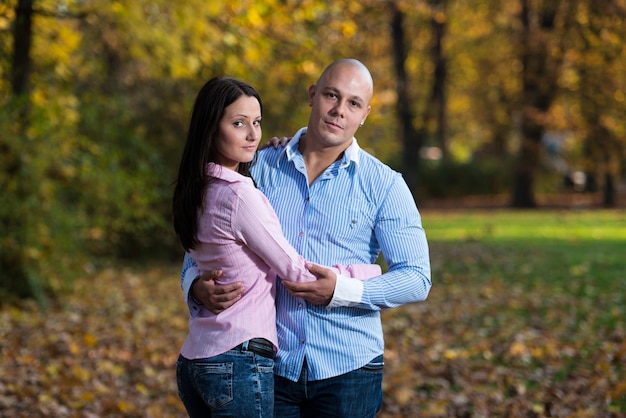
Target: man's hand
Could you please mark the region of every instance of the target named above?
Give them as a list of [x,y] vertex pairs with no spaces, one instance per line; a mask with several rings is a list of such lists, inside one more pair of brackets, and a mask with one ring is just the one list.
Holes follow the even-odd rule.
[[259,146],[259,150],[270,147],[270,146],[276,149],[277,149],[279,145],[283,147],[291,140],[291,137],[280,137],[282,138],[275,137],[271,137],[266,143],[262,144]]
[[194,283],[190,291],[194,298],[201,302],[206,309],[215,314],[218,314],[231,306],[240,299],[242,294],[245,289],[242,283],[238,282],[229,284],[220,285],[215,283],[215,279],[219,278],[223,273],[220,269],[208,272],[203,272],[199,280]]
[[334,293],[336,281],[336,274],[331,270],[311,263],[307,263],[307,269],[319,279],[315,281],[299,283],[283,280],[282,284],[293,296],[302,298],[315,305],[321,305],[325,306],[329,304],[332,299]]

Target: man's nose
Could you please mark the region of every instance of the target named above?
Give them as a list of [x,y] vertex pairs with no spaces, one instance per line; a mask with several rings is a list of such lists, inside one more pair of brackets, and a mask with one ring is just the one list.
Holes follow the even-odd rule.
[[337,115],[341,117],[343,117],[345,110],[346,102],[341,100],[339,100],[332,109],[332,113]]

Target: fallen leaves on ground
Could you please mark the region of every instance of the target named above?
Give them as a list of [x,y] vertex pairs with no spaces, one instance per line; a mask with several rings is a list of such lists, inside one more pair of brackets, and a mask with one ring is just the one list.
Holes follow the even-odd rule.
[[0,370],[0,417],[167,417],[186,416],[177,395],[174,366],[188,324],[175,269],[154,268],[140,273],[122,269],[107,269],[89,280],[78,281],[75,295],[64,298],[59,306],[42,313],[32,304],[19,308],[5,308],[0,313]]
[[[566,294],[548,294],[541,287],[532,292],[497,279],[476,285],[463,277],[440,277],[427,302],[409,305],[383,313],[387,349],[384,386],[384,404],[379,417],[618,417],[626,415],[626,332],[623,321],[624,307],[608,299],[604,305],[596,298],[574,300]],[[179,288],[178,265],[140,271],[128,269],[106,269],[91,278],[78,281],[74,294],[64,297],[57,306],[44,313],[31,304],[0,309],[0,417],[184,417],[185,412],[177,396],[174,365],[187,328],[187,315]],[[601,329],[591,325],[604,318],[608,325]]]

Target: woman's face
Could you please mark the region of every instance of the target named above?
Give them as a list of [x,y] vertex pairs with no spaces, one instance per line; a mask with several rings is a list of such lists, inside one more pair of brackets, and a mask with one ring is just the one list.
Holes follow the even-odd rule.
[[237,171],[239,163],[249,162],[253,159],[262,135],[261,128],[261,110],[259,102],[255,97],[243,95],[225,109],[222,119],[220,120],[218,132],[215,142],[216,149],[218,153],[217,163],[232,170]]

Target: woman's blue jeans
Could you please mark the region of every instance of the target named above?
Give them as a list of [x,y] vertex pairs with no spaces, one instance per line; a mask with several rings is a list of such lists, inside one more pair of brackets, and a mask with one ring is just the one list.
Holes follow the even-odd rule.
[[306,361],[298,381],[294,382],[279,376],[275,376],[275,417],[280,418],[324,417],[349,418],[374,418],[382,405],[383,355],[375,358],[362,368],[336,377],[317,381],[308,381]]
[[274,360],[251,352],[233,349],[221,354],[210,358],[191,360],[179,356],[176,366],[178,390],[178,394],[191,418],[223,418],[227,417],[256,418],[272,418],[274,413],[274,376],[273,372]]

